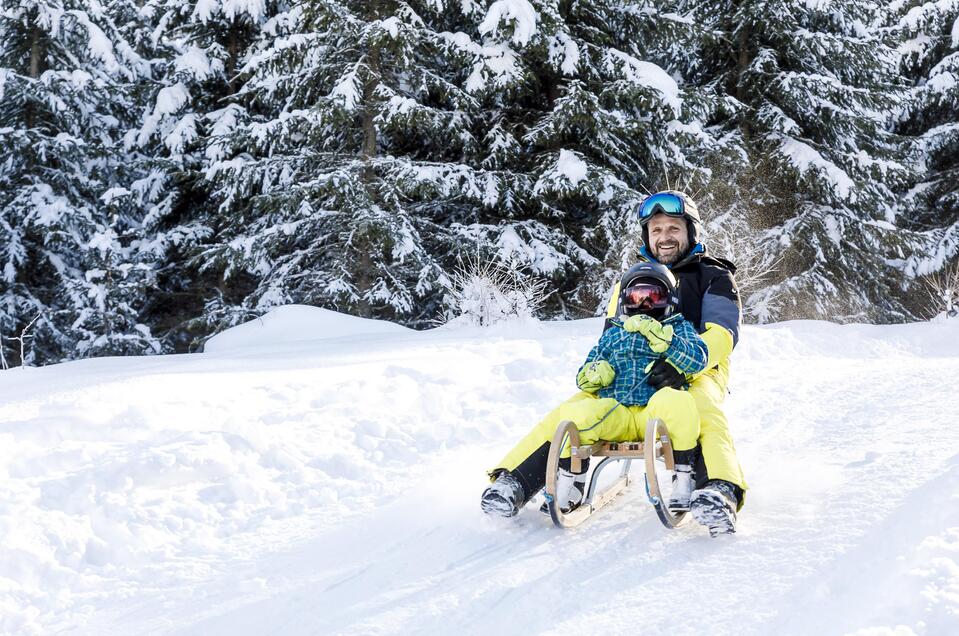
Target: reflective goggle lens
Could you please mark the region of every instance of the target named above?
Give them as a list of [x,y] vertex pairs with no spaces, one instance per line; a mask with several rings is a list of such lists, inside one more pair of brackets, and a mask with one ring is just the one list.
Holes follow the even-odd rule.
[[658,213],[663,213],[672,216],[683,216],[684,212],[684,204],[682,198],[674,194],[668,193],[657,193],[647,198],[642,204],[639,210],[639,216],[640,220],[646,220]]
[[669,301],[668,289],[660,285],[640,283],[629,287],[625,291],[624,296],[625,306],[632,308],[647,309],[655,309],[668,307]]

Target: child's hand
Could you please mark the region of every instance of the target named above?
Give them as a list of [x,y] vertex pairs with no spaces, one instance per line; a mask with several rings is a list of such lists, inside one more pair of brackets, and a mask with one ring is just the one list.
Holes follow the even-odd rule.
[[649,343],[651,350],[657,353],[665,352],[668,348],[671,342],[673,335],[673,327],[670,325],[663,325],[656,320],[648,316],[640,314],[631,316],[625,320],[623,326],[626,331],[639,333],[645,337]]
[[581,390],[593,393],[604,387],[609,386],[613,381],[615,377],[615,372],[611,365],[605,360],[597,360],[582,366],[577,376],[577,385]]
[[645,382],[657,390],[667,387],[675,389],[683,389],[686,385],[688,381],[685,375],[667,360],[662,357],[650,363],[643,371],[648,374]]

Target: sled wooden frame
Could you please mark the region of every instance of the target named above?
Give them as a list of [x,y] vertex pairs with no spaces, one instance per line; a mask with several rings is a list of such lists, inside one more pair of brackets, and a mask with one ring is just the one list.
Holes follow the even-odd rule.
[[[595,512],[610,502],[631,483],[629,469],[633,459],[644,458],[647,497],[656,510],[660,520],[668,528],[675,528],[685,519],[686,512],[673,513],[669,511],[661,491],[656,473],[656,460],[662,458],[667,469],[673,471],[675,466],[672,447],[665,424],[661,419],[653,418],[647,422],[645,442],[616,442],[600,441],[592,445],[580,446],[579,431],[573,422],[567,420],[560,422],[552,441],[548,457],[545,488],[547,506],[554,524],[562,529],[579,525]],[[556,500],[557,482],[560,456],[568,440],[570,448],[571,469],[573,473],[581,473],[583,460],[594,457],[603,457],[593,468],[583,503],[570,512],[563,512]],[[614,481],[600,492],[596,492],[600,473],[612,462],[621,461],[620,475]]]

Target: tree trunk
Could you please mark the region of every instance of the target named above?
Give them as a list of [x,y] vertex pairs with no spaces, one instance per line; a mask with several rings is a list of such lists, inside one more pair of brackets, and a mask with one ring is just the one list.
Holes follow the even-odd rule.
[[235,20],[231,25],[228,32],[227,47],[228,57],[226,63],[226,75],[228,82],[231,96],[236,93],[235,76],[236,75],[237,61],[239,54],[239,39]]
[[[749,42],[752,32],[751,28],[747,25],[744,25],[740,28],[737,40],[737,61],[736,86],[735,95],[737,100],[743,104],[748,104],[749,97],[746,81],[746,74],[751,62]],[[748,139],[751,134],[751,129],[748,118],[742,122],[742,129],[744,137]]]
[[375,48],[368,52],[369,76],[364,84],[363,93],[363,110],[362,119],[363,139],[361,153],[365,160],[374,157],[377,152],[377,133],[374,119],[376,115],[374,105],[375,92],[379,83],[380,67],[380,59],[379,50]]
[[[361,155],[364,164],[361,170],[361,178],[366,186],[367,198],[374,206],[378,199],[375,181],[375,172],[372,160],[376,157],[378,148],[378,139],[375,121],[376,112],[375,103],[375,92],[381,80],[381,59],[379,49],[374,45],[367,53],[367,62],[368,74],[363,85],[362,106],[360,115],[362,132]],[[372,287],[375,281],[374,272],[375,265],[370,254],[375,247],[375,240],[372,235],[373,229],[365,222],[356,232],[358,239],[355,244],[357,255],[355,263],[355,286],[360,297],[357,303],[357,314],[362,317],[373,317],[373,307],[365,295]],[[375,1],[370,4],[368,19],[375,19],[378,7]]]
[[[43,55],[42,37],[43,33],[38,27],[34,27],[31,34],[31,47],[29,71],[29,77],[34,80],[38,79],[42,71],[41,67]],[[33,128],[35,124],[35,108],[32,100],[27,99],[24,108],[24,115],[25,127],[28,129]]]

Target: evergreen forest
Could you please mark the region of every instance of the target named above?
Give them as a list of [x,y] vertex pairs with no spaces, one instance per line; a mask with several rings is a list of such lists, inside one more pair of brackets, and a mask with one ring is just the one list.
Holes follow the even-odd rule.
[[610,288],[640,245],[633,212],[646,193],[671,187],[693,194],[705,219],[707,251],[737,263],[746,317],[752,323],[804,318],[879,323],[929,319],[941,306],[928,281],[959,268],[959,0],[616,0],[1,0],[0,5],[0,346],[4,366],[37,365],[85,357],[198,351],[209,336],[281,305],[299,303],[426,329],[456,316],[455,281],[469,264],[492,263],[545,293],[536,314],[543,319],[577,319],[602,313]]

